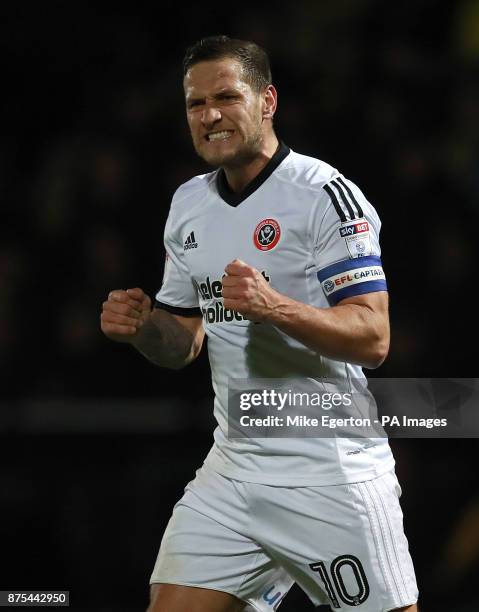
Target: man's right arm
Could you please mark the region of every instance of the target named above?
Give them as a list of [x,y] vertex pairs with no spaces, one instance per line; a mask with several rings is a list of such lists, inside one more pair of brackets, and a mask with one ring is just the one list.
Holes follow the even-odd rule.
[[101,318],[101,328],[104,334],[112,340],[131,344],[150,361],[159,366],[174,369],[180,369],[195,359],[201,350],[204,337],[204,331],[201,317],[186,317],[175,315],[160,309],[151,310],[151,299],[139,288],[125,290],[115,290],[110,293],[107,301],[103,303]]

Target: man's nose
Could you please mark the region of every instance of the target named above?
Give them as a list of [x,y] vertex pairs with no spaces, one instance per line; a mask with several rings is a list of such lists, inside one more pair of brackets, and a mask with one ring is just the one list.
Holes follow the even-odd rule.
[[213,126],[216,123],[221,120],[222,117],[219,109],[212,106],[207,106],[202,113],[201,120],[203,124],[206,128]]

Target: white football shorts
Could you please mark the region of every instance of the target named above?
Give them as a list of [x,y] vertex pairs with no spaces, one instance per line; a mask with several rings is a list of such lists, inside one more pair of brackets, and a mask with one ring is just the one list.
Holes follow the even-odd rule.
[[279,487],[232,480],[203,467],[186,487],[184,495],[176,505],[164,535],[150,583],[167,583],[185,585],[227,592],[246,602],[253,611],[268,612],[276,610],[295,580],[316,606],[328,603],[332,610],[357,610],[361,612],[384,612],[416,603],[418,595],[414,570],[403,529],[402,512],[399,504],[400,488],[394,470],[372,480],[352,484],[308,487]]

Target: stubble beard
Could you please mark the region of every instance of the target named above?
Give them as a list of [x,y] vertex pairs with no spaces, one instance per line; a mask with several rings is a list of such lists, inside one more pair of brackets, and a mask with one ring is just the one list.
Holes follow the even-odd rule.
[[219,151],[217,155],[205,155],[201,148],[193,141],[196,152],[205,162],[214,167],[219,167],[236,169],[249,163],[257,157],[261,150],[263,139],[263,135],[260,124],[256,131],[244,142],[238,145],[234,150],[229,153],[223,154]]

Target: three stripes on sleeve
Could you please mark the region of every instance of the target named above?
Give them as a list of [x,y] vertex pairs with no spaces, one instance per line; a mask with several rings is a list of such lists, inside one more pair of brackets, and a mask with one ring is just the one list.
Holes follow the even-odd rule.
[[[351,189],[342,178],[339,176],[323,186],[323,187],[330,197],[336,211],[342,223],[352,220],[362,218],[364,215],[363,211]],[[346,215],[346,211],[349,216],[349,220]]]

